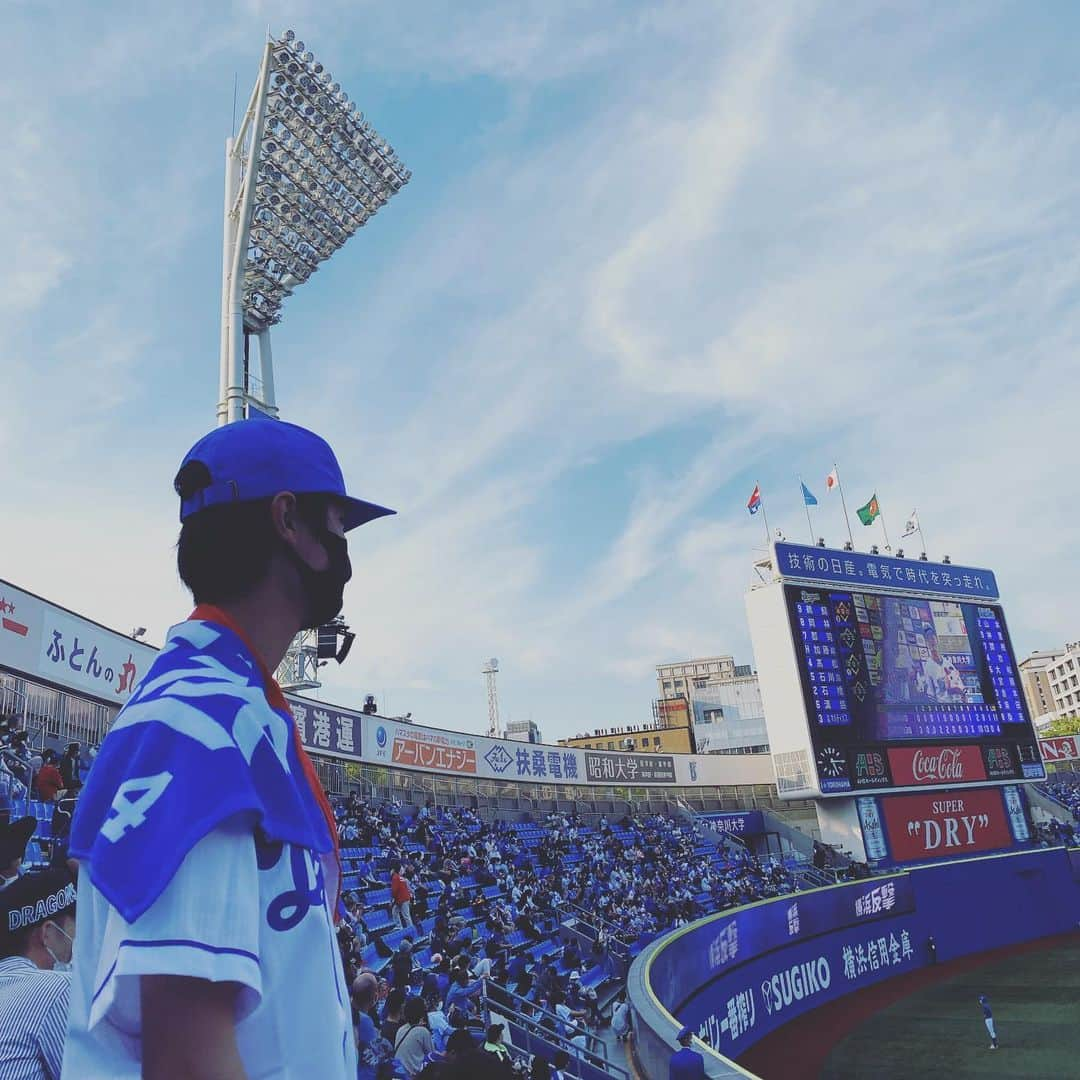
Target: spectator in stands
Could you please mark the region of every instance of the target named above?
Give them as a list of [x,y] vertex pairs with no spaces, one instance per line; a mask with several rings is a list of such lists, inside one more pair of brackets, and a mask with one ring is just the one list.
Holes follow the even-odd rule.
[[[437,1070],[433,1070],[431,1075],[439,1080],[501,1080],[500,1063],[476,1045],[469,1030],[461,1029],[453,1032],[448,1039],[445,1064]],[[428,1073],[422,1074],[424,1080],[428,1080]]]
[[443,1052],[446,1047],[447,1040],[454,1028],[440,1003],[440,997],[436,994],[428,994],[423,997],[427,1011],[427,1020],[436,1052]]
[[474,978],[483,979],[488,979],[492,977],[494,962],[491,955],[494,950],[490,947],[490,943],[481,946],[480,955],[469,971]]
[[414,963],[412,953],[412,946],[408,939],[403,939],[400,943],[397,950],[392,959],[390,964],[392,979],[392,986],[406,990],[409,985]]
[[391,890],[392,912],[395,924],[399,928],[412,927],[411,906],[413,894],[408,881],[401,874],[402,867],[400,863],[395,863],[392,867],[390,886]]
[[431,1033],[427,1026],[427,1012],[423,1002],[418,996],[409,996],[404,1005],[403,1022],[395,1035],[394,1054],[409,1078],[417,1076],[422,1069],[428,1056],[434,1053],[434,1046]]
[[552,1074],[551,1067],[546,1059],[537,1054],[532,1059],[529,1075],[529,1080],[551,1080]]
[[393,1043],[396,1038],[397,1032],[404,1020],[404,1008],[406,997],[406,990],[396,987],[391,989],[384,1002],[381,1020],[380,1033],[382,1037]]
[[512,1060],[509,1050],[502,1040],[505,1027],[500,1023],[491,1023],[486,1029],[486,1034],[482,1049],[484,1053],[491,1056],[498,1063],[492,1075],[508,1077],[512,1076]]
[[552,1065],[551,1080],[570,1080],[568,1070],[570,1063],[570,1057],[568,1052],[563,1049],[558,1049],[553,1056]]
[[[81,861],[80,922],[64,1073],[80,1080],[131,1075],[309,1076],[327,1080],[353,1080],[357,1072],[350,1009],[340,990],[344,977],[340,955],[325,956],[339,898],[323,886],[339,879],[336,823],[273,673],[299,631],[328,623],[340,610],[351,569],[345,532],[388,511],[348,497],[333,451],[319,436],[286,422],[246,420],[217,427],[190,450],[173,482],[181,501],[177,568],[197,603],[191,619],[177,626],[109,730],[80,799],[72,830],[71,854]],[[191,685],[192,669],[208,673]]]
[[583,987],[581,976],[577,971],[572,971],[569,976],[566,998],[566,1003],[573,1013],[585,1016],[591,1026],[595,1027],[599,1026],[600,1019],[597,996],[594,989]]
[[669,1080],[705,1080],[706,1075],[703,1055],[692,1049],[693,1033],[689,1027],[684,1027],[678,1034],[680,1049],[674,1052],[670,1059],[669,1066]]
[[26,816],[13,823],[0,823],[0,890],[5,890],[19,879],[28,844],[35,831],[37,823],[34,817]]
[[57,796],[64,786],[62,775],[56,764],[57,760],[56,751],[47,748],[42,755],[42,764],[35,777],[34,784],[40,799],[49,803],[54,803]]
[[618,1042],[624,1041],[629,1037],[631,1024],[629,1007],[625,990],[616,998],[614,1006],[611,1026]]
[[563,952],[562,958],[564,967],[568,968],[572,970],[580,968],[582,963],[582,958],[579,944],[575,938],[568,936]]
[[483,985],[482,980],[469,981],[469,974],[466,968],[460,967],[454,970],[446,996],[445,1007],[448,1011],[455,1005],[469,1014],[472,1010],[472,1001],[481,992]]
[[583,1029],[577,1029],[568,1042],[578,1051],[579,1060],[586,1053],[595,1053],[595,1047],[588,1032]]
[[564,1037],[569,1039],[576,1034],[578,1030],[577,1021],[584,1021],[586,1014],[584,1009],[572,1009],[566,1002],[565,996],[561,991],[555,990],[550,998],[552,1010],[558,1017],[561,1022],[560,1027],[560,1032]]
[[64,785],[64,789],[70,793],[78,792],[83,787],[80,771],[80,743],[72,742],[66,747],[65,752],[60,761],[59,768]]
[[512,956],[507,969],[507,979],[512,989],[521,996],[527,995],[532,986],[532,980],[528,970],[528,958],[524,951]]
[[0,1019],[0,1076],[32,1080],[60,1080],[71,983],[70,969],[75,925],[75,886],[67,871],[49,869],[29,873],[0,893]]
[[378,1048],[379,1034],[371,1014],[374,1007],[378,990],[378,980],[371,972],[365,972],[357,976],[352,985],[353,1018],[357,1050],[358,1066],[357,1080],[376,1080],[380,1056]]
[[14,733],[8,753],[11,757],[10,762],[11,771],[25,788],[29,790],[32,784],[33,774],[32,755],[28,745],[28,733],[24,730],[19,730]]

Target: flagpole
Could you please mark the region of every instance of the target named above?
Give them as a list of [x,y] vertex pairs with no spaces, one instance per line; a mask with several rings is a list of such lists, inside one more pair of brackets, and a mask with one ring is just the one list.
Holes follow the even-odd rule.
[[837,484],[841,497],[843,510],[847,527],[849,534],[849,540],[851,544],[852,550],[854,550],[854,543],[852,531],[842,484],[840,478],[837,464],[834,461],[834,469],[837,479]]
[[805,486],[799,473],[798,478],[800,483],[801,491],[804,503],[810,534],[810,542],[812,546],[815,542],[814,531],[809,511],[809,503],[806,501]]
[[766,534],[767,548],[771,541],[771,535],[768,524],[767,517],[767,513],[765,507],[764,499],[760,492],[760,483],[757,481],[755,485],[759,493],[762,516]]
[[880,509],[880,501],[877,506],[879,510],[878,517],[881,525],[884,538],[886,551],[891,551],[892,550],[887,531],[884,519],[884,516]]
[[921,519],[916,516],[916,520],[918,524],[918,530],[922,544],[922,549],[925,554],[927,551],[927,547],[925,539],[921,526]]

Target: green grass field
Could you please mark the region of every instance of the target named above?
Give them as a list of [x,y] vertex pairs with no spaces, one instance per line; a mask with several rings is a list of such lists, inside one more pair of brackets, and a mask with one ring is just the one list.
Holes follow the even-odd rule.
[[[876,1014],[836,1046],[830,1054],[822,1074],[823,1080],[939,1077],[951,1079],[972,1077],[1043,1078],[1047,1080],[1077,1080],[1080,1076],[1080,943],[1066,947],[1017,955],[988,965],[915,993]],[[985,991],[990,997],[1001,1048],[992,1052],[976,996]]]

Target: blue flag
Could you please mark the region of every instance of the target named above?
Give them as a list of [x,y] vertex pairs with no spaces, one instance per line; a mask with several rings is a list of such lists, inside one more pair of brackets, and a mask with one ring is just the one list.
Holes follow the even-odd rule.
[[805,505],[810,506],[814,506],[818,505],[818,500],[810,491],[804,482],[801,482],[801,487]]

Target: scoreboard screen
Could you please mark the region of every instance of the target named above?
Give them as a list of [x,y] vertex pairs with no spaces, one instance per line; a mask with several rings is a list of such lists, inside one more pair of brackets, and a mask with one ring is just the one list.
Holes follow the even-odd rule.
[[1044,773],[1002,610],[997,603],[826,586],[783,585],[820,787],[823,794],[1043,777]]

